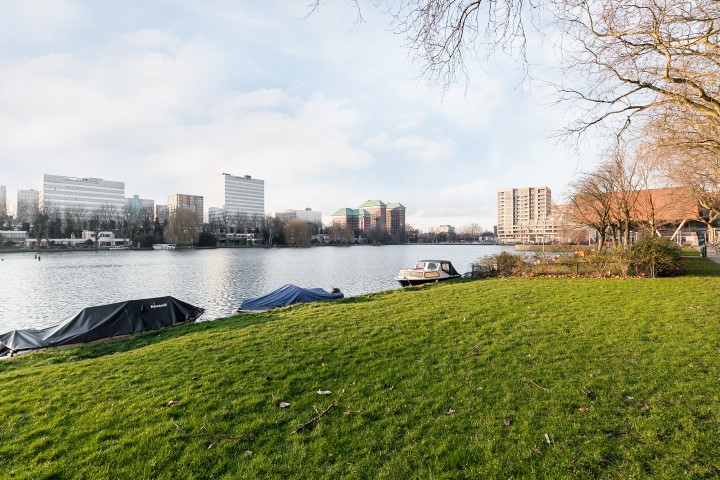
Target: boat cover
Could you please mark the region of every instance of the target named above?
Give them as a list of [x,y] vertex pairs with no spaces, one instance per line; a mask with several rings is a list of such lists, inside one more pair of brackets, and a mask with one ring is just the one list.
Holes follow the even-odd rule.
[[86,308],[57,325],[41,329],[16,330],[0,335],[0,356],[21,351],[89,342],[99,339],[136,333],[156,329],[194,320],[204,313],[203,309],[176,299],[170,296],[128,301]]
[[286,284],[276,290],[261,296],[247,299],[242,302],[239,311],[262,311],[274,308],[282,307],[297,303],[305,303],[343,298],[345,296],[340,292],[328,292],[321,288],[305,289],[292,284]]

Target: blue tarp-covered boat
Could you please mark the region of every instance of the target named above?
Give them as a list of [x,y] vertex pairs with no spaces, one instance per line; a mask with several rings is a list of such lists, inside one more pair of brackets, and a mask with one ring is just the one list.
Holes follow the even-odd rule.
[[270,309],[282,307],[297,303],[305,303],[343,298],[345,296],[335,288],[331,293],[321,288],[305,289],[292,284],[287,284],[275,290],[264,295],[244,300],[237,312],[245,312],[262,311]]
[[11,355],[17,352],[89,342],[100,339],[127,335],[193,321],[204,313],[204,309],[192,305],[169,296],[121,302],[85,308],[57,325],[41,329],[14,330],[0,335],[0,356]]

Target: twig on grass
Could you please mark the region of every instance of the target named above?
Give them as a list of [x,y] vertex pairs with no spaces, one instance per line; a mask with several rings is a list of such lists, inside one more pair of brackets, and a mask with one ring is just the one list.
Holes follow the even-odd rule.
[[187,433],[177,424],[175,420],[171,418],[171,422],[175,425],[176,429],[180,432],[182,436],[195,438],[202,437],[211,437],[217,439],[227,439],[239,441],[247,439],[254,439],[255,435],[250,433],[246,434],[236,435],[232,435],[222,432],[205,432],[197,434],[193,434]]
[[524,381],[531,384],[536,387],[544,391],[550,391],[550,389],[542,386],[532,380],[528,379],[523,379],[523,381]]
[[316,422],[331,409],[335,405],[331,404],[323,411],[319,412],[316,406],[313,406],[316,416],[309,421],[305,423],[298,426],[291,434],[295,434],[307,427]]

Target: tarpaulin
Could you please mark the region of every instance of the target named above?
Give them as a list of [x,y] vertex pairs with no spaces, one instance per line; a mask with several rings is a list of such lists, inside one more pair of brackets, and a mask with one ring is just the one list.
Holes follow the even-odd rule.
[[240,306],[239,311],[259,311],[286,306],[297,303],[305,303],[343,298],[344,295],[340,292],[328,292],[320,288],[305,289],[292,284],[287,284],[275,290],[264,295],[244,300]]
[[34,329],[16,330],[0,335],[0,356],[20,351],[82,343],[88,342],[104,338],[125,335],[156,329],[194,320],[204,313],[203,309],[168,296],[146,299],[134,300],[86,308],[56,325],[42,329]]

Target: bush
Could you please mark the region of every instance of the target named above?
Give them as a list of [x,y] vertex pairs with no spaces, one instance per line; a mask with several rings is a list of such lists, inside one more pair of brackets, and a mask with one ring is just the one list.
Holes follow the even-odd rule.
[[217,245],[217,241],[214,235],[206,231],[200,232],[198,241],[197,245],[203,247],[213,247]]
[[642,237],[630,250],[629,260],[630,268],[637,275],[652,276],[654,270],[655,276],[673,276],[682,273],[683,266],[681,257],[682,253],[680,246],[668,239],[654,236]]
[[510,276],[524,273],[527,269],[528,265],[522,256],[512,254],[505,252],[483,258],[477,261],[473,266],[473,271],[479,273],[479,276],[488,276],[492,275],[499,276]]

